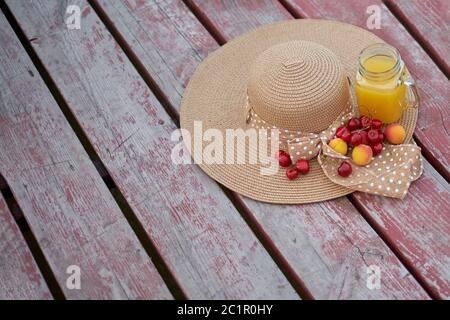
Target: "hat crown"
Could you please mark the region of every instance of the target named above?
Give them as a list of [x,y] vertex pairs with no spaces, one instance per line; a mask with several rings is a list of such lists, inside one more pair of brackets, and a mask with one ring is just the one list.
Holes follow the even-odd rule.
[[346,107],[350,99],[348,82],[338,57],[331,51],[323,46],[313,42],[305,41],[293,41],[274,46],[266,50],[256,59],[251,68],[248,86],[248,94],[249,102],[254,111],[264,120],[272,125],[282,129],[305,132],[319,132],[327,128],[339,115]]

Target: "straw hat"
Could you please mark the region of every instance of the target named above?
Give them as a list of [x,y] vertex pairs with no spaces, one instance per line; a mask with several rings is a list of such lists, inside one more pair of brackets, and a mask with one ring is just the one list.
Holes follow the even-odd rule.
[[[339,22],[308,19],[275,23],[246,34],[228,43],[209,56],[198,68],[192,77],[183,97],[181,113],[181,126],[184,130],[183,137],[193,158],[207,174],[228,188],[241,194],[260,201],[289,204],[317,202],[346,195],[356,190],[331,179],[332,174],[324,169],[325,157],[319,163],[316,150],[320,141],[319,134],[329,129],[329,134],[333,133],[330,125],[340,123],[342,115],[354,115],[354,99],[349,80],[355,77],[359,53],[367,46],[384,41],[373,34],[355,26]],[[203,141],[200,148],[195,148],[194,135],[196,121],[204,132],[209,129],[219,130],[226,137],[226,129],[275,128],[280,129],[280,143],[289,149],[287,141],[298,133],[317,134],[317,140],[306,146],[299,144],[306,155],[311,154],[310,172],[293,181],[287,179],[283,168],[273,175],[261,175],[261,167],[268,165],[247,161],[254,145],[246,140],[244,154],[239,154],[241,148],[234,148],[232,158],[245,156],[246,164],[211,164],[207,161],[198,160],[205,156],[205,149],[212,141]],[[417,109],[406,109],[400,122],[407,131],[407,142],[411,140],[417,118]],[[223,153],[230,152],[223,142]],[[270,132],[266,139],[271,145]]]

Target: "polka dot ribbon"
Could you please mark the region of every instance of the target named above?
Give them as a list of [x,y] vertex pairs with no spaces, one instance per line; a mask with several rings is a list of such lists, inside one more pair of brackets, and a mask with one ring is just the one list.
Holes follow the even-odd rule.
[[[318,157],[318,161],[327,177],[335,183],[352,190],[403,199],[406,195],[411,182],[419,178],[423,171],[423,166],[420,148],[416,144],[384,145],[381,153],[373,158],[369,165],[363,166],[358,166],[348,157],[338,153],[328,146],[328,142],[333,138],[338,127],[345,124],[355,114],[351,102],[347,107],[329,127],[318,134],[280,129],[268,123],[259,117],[252,108],[248,108],[247,124],[256,129],[278,129],[280,133],[279,141],[281,149],[289,153],[294,164],[299,159],[305,159],[309,160]],[[352,166],[352,172],[350,176],[345,178],[338,175],[337,170],[342,161],[348,161]]]

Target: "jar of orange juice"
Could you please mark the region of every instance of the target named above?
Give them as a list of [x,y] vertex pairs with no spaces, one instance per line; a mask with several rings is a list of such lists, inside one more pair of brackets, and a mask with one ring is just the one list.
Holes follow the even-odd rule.
[[366,48],[360,53],[356,81],[355,90],[360,114],[373,118],[379,119],[384,123],[389,123],[399,121],[404,109],[408,106],[407,88],[410,87],[416,100],[414,104],[418,105],[418,96],[413,80],[410,76],[400,55],[396,49],[384,43],[372,45]]

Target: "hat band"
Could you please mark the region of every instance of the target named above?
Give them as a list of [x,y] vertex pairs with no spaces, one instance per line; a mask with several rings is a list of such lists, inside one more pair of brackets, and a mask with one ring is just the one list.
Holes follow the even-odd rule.
[[317,156],[319,164],[327,177],[333,182],[353,190],[358,191],[397,198],[404,198],[411,182],[419,178],[423,171],[423,167],[420,147],[414,144],[392,145],[384,146],[381,154],[373,158],[371,165],[361,166],[353,165],[352,177],[347,178],[339,177],[337,169],[342,161],[351,161],[350,157],[338,153],[327,144],[335,135],[337,128],[345,124],[355,114],[353,105],[350,101],[344,110],[328,128],[318,133],[305,133],[279,128],[261,118],[250,105],[247,97],[246,113],[246,123],[257,130],[262,129],[269,135],[266,139],[270,140],[273,133],[270,129],[277,129],[281,133],[279,138],[280,148],[289,154],[293,163],[300,159],[310,160]]
[[[280,149],[286,150],[290,155],[293,162],[297,161],[299,159],[305,159],[309,160],[317,156],[320,152],[322,148],[322,143],[327,143],[335,134],[338,127],[344,125],[354,114],[354,109],[352,104],[349,100],[346,107],[336,119],[336,120],[332,122],[328,128],[318,133],[310,133],[290,130],[278,127],[262,119],[249,104],[248,98],[247,97],[246,112],[247,112],[246,123],[257,130],[262,129],[278,129],[280,133],[279,139]],[[270,132],[267,140],[271,140]]]

